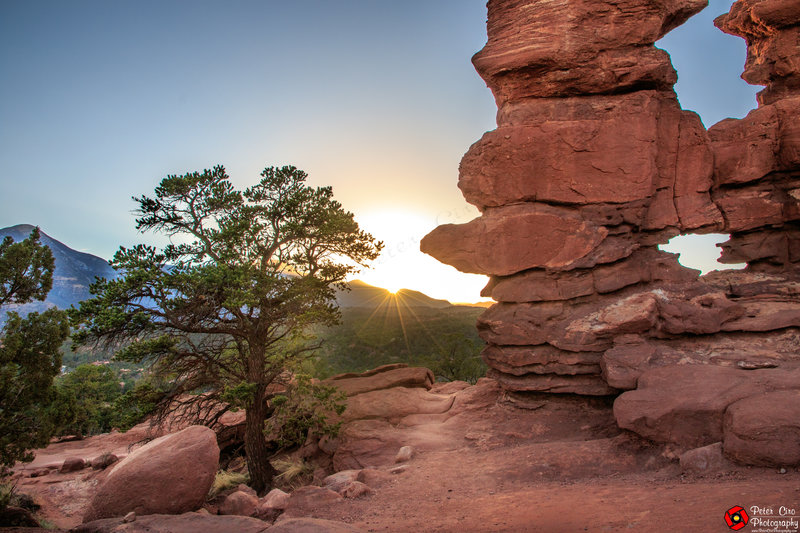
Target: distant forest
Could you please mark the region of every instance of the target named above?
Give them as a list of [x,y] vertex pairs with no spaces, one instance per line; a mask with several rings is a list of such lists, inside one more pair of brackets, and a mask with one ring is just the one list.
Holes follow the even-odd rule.
[[438,380],[447,381],[458,379],[474,382],[485,374],[486,368],[479,355],[485,343],[478,336],[475,325],[477,318],[485,309],[475,307],[455,306],[441,308],[419,307],[407,307],[393,299],[385,305],[374,308],[342,308],[342,324],[317,333],[325,341],[315,361],[315,374],[321,377],[347,372],[361,372],[383,364],[396,363],[425,366],[433,370]]
[[[387,302],[375,308],[341,307],[342,319],[339,325],[314,332],[322,342],[322,346],[306,365],[306,370],[315,377],[323,379],[332,375],[348,372],[361,372],[388,363],[405,363],[431,368],[439,381],[462,380],[473,382],[485,375],[486,367],[479,355],[485,343],[478,337],[475,325],[477,318],[485,309],[477,307],[453,306],[436,308],[428,307],[409,307],[391,297]],[[127,390],[147,370],[130,364],[113,361],[113,351],[83,348],[73,352],[69,340],[62,348],[63,364],[68,372],[85,363],[109,361],[108,366],[115,370]]]

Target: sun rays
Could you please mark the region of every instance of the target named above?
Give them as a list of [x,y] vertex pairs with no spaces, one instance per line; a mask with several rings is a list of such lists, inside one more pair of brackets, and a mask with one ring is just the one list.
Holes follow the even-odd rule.
[[381,328],[386,329],[391,327],[392,319],[396,318],[400,326],[405,346],[410,357],[412,352],[406,320],[412,320],[418,324],[424,333],[437,348],[442,349],[441,343],[431,332],[424,322],[414,310],[414,303],[421,299],[412,292],[404,289],[399,289],[394,292],[387,290],[382,297],[378,296],[372,298],[370,303],[377,301],[377,305],[357,331],[359,335],[363,333],[370,327],[377,325],[372,322],[382,320]]

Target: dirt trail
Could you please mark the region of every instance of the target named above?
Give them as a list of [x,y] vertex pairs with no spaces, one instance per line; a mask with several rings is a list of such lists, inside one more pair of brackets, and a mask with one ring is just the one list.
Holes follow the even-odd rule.
[[[463,412],[444,422],[415,426],[408,437],[423,444],[421,451],[408,463],[407,469],[368,498],[343,501],[318,508],[313,516],[349,522],[371,532],[532,532],[565,533],[586,531],[687,532],[729,532],[723,514],[732,506],[772,508],[777,516],[781,506],[800,511],[800,471],[795,468],[784,473],[771,469],[729,466],[726,470],[705,475],[684,474],[670,451],[615,428],[610,401],[548,397],[527,403],[535,409],[520,409],[499,397],[493,405]],[[423,445],[438,442],[438,450]]]

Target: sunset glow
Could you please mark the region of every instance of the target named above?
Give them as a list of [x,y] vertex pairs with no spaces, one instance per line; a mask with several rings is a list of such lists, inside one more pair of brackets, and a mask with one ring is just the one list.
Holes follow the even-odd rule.
[[435,298],[446,299],[452,302],[471,303],[482,300],[479,295],[481,288],[489,281],[487,277],[461,273],[449,266],[442,264],[419,251],[420,239],[443,221],[420,212],[389,207],[366,212],[356,217],[361,227],[384,242],[385,247],[380,257],[371,266],[353,277],[372,285],[384,288],[394,293],[403,288],[418,290]]
[[[73,248],[110,259],[119,247],[143,243],[162,245],[136,232],[131,197],[149,193],[167,174],[193,172],[222,163],[238,188],[254,184],[265,166],[293,165],[307,172],[311,186],[332,186],[337,200],[355,216],[361,227],[387,243],[383,254],[372,266],[353,277],[393,291],[406,287],[455,302],[476,302],[487,277],[460,273],[419,252],[419,240],[438,224],[465,223],[479,215],[457,188],[459,162],[471,144],[496,127],[496,103],[469,60],[486,42],[486,0],[315,3],[312,10],[304,2],[195,2],[190,10],[180,2],[105,3],[93,0],[79,3],[21,1],[0,3],[0,49],[14,51],[0,57],[0,68],[9,82],[0,87],[0,155],[8,179],[0,180],[0,198],[9,199],[0,211],[0,227],[28,222]],[[680,77],[676,89],[683,107],[699,112],[707,127],[723,118],[744,116],[755,104],[755,88],[739,78],[745,56],[744,40],[717,31],[711,21],[730,7],[730,0],[712,0],[710,7],[656,43],[669,52]],[[198,39],[197,28],[221,28]]]

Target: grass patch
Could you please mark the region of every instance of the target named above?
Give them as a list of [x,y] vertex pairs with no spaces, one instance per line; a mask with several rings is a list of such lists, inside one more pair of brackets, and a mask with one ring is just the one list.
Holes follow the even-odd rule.
[[237,486],[242,483],[246,484],[249,480],[249,474],[234,472],[223,470],[217,472],[208,495],[208,499],[212,499],[219,494],[224,491]]
[[281,473],[274,477],[274,485],[278,488],[289,491],[307,484],[311,482],[313,478],[314,466],[301,459],[290,459],[288,456],[272,460],[271,462],[274,468]]

